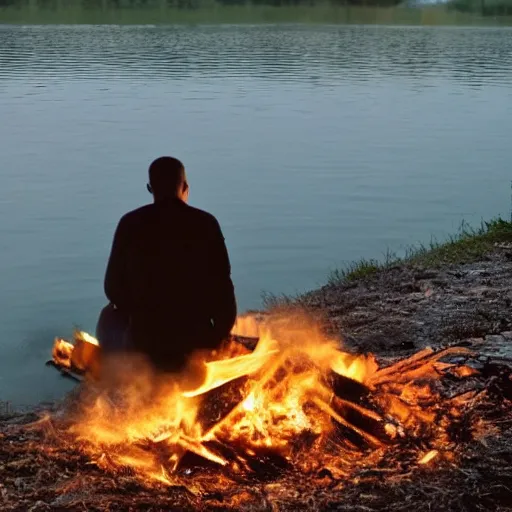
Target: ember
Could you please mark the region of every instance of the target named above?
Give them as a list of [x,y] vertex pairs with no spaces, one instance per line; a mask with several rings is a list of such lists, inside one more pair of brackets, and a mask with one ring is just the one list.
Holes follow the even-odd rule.
[[[474,389],[453,397],[445,394],[439,382],[449,375],[451,379],[466,379],[478,372],[469,366],[441,361],[451,357],[469,357],[470,351],[460,347],[435,352],[428,349],[381,369],[372,355],[353,355],[340,350],[338,342],[326,338],[314,323],[303,317],[286,315],[269,317],[259,323],[251,318],[239,319],[236,334],[257,337],[259,341],[253,350],[232,339],[218,353],[197,355],[183,374],[172,378],[155,377],[140,361],[128,357],[103,362],[102,372],[88,372],[84,344],[98,345],[94,338],[80,332],[74,345],[58,339],[53,352],[56,365],[72,370],[75,359],[81,363],[78,368],[90,377],[83,391],[79,408],[70,419],[67,434],[94,463],[103,469],[116,472],[130,471],[146,484],[184,485],[197,491],[212,491],[211,479],[196,478],[192,486],[188,475],[190,470],[215,465],[223,475],[213,487],[225,486],[243,476],[271,477],[288,468],[305,473],[322,470],[331,475],[348,475],[352,467],[366,458],[374,461],[384,457],[388,448],[398,444],[418,446],[418,464],[431,465],[453,445],[453,431],[463,407],[478,394]],[[484,426],[475,423],[464,427],[475,433]],[[78,346],[81,356],[73,357]]]

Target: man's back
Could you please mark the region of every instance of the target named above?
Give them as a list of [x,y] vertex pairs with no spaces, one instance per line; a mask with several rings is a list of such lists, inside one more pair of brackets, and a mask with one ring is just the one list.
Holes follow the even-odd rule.
[[135,349],[148,355],[157,366],[168,368],[179,367],[188,353],[197,348],[214,348],[228,335],[236,317],[236,306],[230,272],[230,264],[221,230],[215,218],[207,213],[189,206],[178,198],[169,198],[130,212],[121,219],[117,229],[105,280],[105,289],[108,299],[130,317],[132,338]]

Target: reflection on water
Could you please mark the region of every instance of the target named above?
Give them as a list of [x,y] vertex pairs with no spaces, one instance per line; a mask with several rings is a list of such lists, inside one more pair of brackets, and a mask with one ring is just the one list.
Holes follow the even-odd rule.
[[358,257],[378,257],[388,247],[399,251],[404,245],[455,230],[462,218],[473,222],[509,211],[510,154],[508,147],[512,124],[512,32],[508,29],[431,28],[340,26],[306,27],[286,26],[134,27],[0,26],[0,152],[2,160],[2,186],[0,194],[0,305],[4,314],[0,330],[0,396],[27,402],[56,395],[63,386],[43,365],[53,335],[67,333],[75,323],[94,331],[95,317],[103,303],[102,278],[113,230],[120,214],[150,199],[145,191],[145,169],[152,158],[163,153],[174,153],[185,161],[190,173],[192,203],[212,211],[220,219],[232,257],[233,272],[241,309],[258,306],[261,290],[291,293],[321,284],[330,268]]

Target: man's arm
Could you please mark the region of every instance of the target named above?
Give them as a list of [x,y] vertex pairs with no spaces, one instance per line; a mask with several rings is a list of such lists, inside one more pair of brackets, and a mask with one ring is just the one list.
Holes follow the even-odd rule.
[[122,218],[117,227],[114,235],[113,242],[104,280],[104,290],[107,297],[110,302],[120,309],[126,309],[125,305],[128,299],[126,284],[126,275],[125,271],[126,267],[125,261],[126,255],[126,219]]
[[235,323],[237,314],[237,309],[233,283],[231,277],[231,267],[224,237],[218,222],[214,219],[208,257],[210,261],[210,275],[212,287],[212,315],[214,326],[218,339],[226,339],[229,335]]

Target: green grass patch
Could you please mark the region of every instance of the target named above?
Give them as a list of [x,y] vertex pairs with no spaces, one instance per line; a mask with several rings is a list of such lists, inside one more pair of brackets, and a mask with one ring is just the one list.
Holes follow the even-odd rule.
[[428,245],[422,244],[408,248],[404,257],[399,257],[389,251],[383,261],[362,259],[343,268],[334,271],[329,275],[328,284],[335,285],[344,284],[367,278],[398,265],[415,265],[429,268],[438,268],[442,266],[469,263],[477,261],[483,258],[495,248],[495,244],[506,243],[512,243],[512,223],[499,218],[483,223],[477,228],[473,228],[466,223],[462,224],[457,234],[451,236],[446,240],[441,242],[433,238]]
[[[482,222],[478,228],[474,228],[463,222],[456,234],[443,241],[439,241],[434,238],[427,244],[421,244],[407,248],[404,256],[400,257],[393,252],[387,251],[383,259],[362,259],[330,273],[327,284],[333,286],[341,286],[370,279],[377,274],[397,267],[410,266],[416,266],[426,268],[438,268],[449,265],[455,265],[475,262],[483,259],[494,250],[496,244],[507,243],[512,243],[512,222],[506,221],[499,217],[488,222]],[[284,294],[276,295],[265,291],[262,296],[263,307],[269,311],[277,311],[306,306],[308,302],[307,297],[311,292],[288,295]]]
[[377,260],[371,259],[370,260],[362,259],[352,263],[341,269],[337,269],[332,272],[329,277],[329,283],[335,283],[355,281],[364,278],[371,276],[378,272],[378,271],[386,266]]

